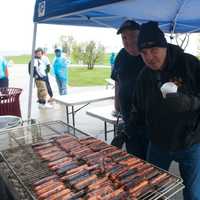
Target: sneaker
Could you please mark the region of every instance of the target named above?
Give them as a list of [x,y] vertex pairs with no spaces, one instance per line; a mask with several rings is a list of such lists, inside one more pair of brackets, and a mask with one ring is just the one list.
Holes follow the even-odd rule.
[[51,104],[47,103],[43,106],[45,106],[45,108],[53,108],[53,106]]
[[52,97],[48,99],[49,104],[50,103],[54,101],[54,99]]
[[48,103],[44,104],[39,104],[39,108],[44,109],[49,108],[53,108],[53,106]]

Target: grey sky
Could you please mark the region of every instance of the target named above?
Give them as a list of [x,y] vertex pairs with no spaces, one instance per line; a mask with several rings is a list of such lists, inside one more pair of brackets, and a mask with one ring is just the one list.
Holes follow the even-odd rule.
[[[32,19],[35,0],[5,0],[7,1],[0,0],[1,4],[0,21],[1,28],[0,45],[1,43],[0,53],[5,52],[14,53],[12,52],[23,53],[27,53],[31,52],[32,39],[33,27],[33,23]],[[93,28],[85,27],[64,26],[50,25],[38,25],[37,46],[47,46],[50,50],[53,45],[57,42],[60,35],[72,35],[76,40],[81,41],[85,41],[94,40],[101,43],[106,47],[107,51],[118,51],[121,46],[121,41],[120,36],[116,36],[116,30],[112,29]],[[193,36],[190,42],[190,44],[187,50],[192,53],[196,54],[196,48],[197,42],[196,37]]]

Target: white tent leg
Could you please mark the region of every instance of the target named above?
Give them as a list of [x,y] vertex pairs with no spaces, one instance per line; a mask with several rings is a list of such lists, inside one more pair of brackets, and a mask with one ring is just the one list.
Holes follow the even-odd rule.
[[28,122],[31,118],[31,112],[32,102],[32,98],[33,82],[33,77],[34,61],[34,54],[36,43],[37,27],[37,23],[34,23],[33,41],[32,42],[32,52],[31,67],[31,72],[29,84],[29,89],[28,104],[28,116],[27,114]]

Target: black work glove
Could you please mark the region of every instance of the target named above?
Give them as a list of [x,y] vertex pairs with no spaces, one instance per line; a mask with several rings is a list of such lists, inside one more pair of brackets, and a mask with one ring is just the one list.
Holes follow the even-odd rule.
[[116,134],[111,142],[111,145],[115,146],[119,148],[123,148],[122,147],[124,143],[125,141],[126,143],[127,137],[125,131],[125,129],[124,124],[120,124],[122,125],[118,125],[117,129]]
[[182,93],[169,93],[167,94],[166,95],[165,102],[168,107],[175,112],[183,112],[194,111],[200,108],[200,101],[197,97],[191,96],[186,95]]

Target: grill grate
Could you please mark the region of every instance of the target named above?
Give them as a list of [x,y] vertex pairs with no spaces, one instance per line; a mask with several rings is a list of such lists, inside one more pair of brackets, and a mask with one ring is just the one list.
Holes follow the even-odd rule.
[[[0,144],[1,154],[0,171],[2,175],[6,181],[10,189],[13,193],[17,200],[23,200],[36,199],[32,190],[32,184],[42,178],[52,174],[52,172],[48,170],[46,163],[41,161],[35,153],[32,148],[31,144],[40,142],[65,133],[75,134],[76,137],[81,138],[88,136],[88,135],[76,129],[75,130],[70,126],[61,121],[55,121],[51,122],[43,123],[24,127],[7,130],[0,133],[0,142],[2,138],[6,139],[5,134],[8,136],[4,143]],[[149,200],[164,199],[169,199],[178,192],[183,189],[182,179],[177,177],[173,176],[174,178],[172,182],[162,186],[163,187],[154,188],[154,192],[147,194],[143,194],[139,199]]]

